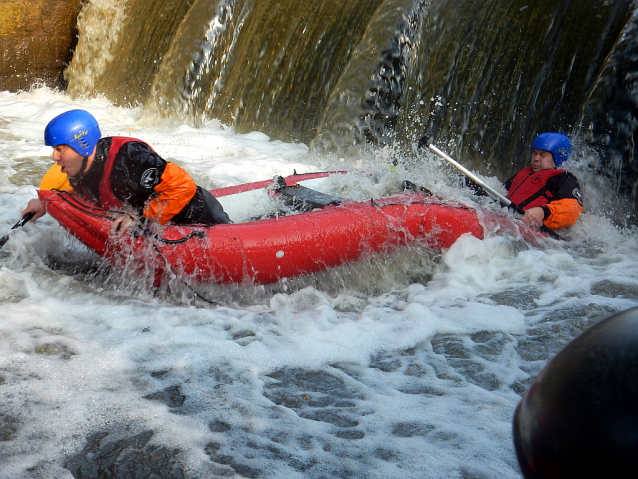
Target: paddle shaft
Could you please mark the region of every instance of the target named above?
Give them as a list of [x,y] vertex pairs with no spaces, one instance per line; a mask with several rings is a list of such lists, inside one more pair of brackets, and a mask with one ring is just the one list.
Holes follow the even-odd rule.
[[490,196],[498,201],[504,206],[511,208],[520,214],[524,214],[524,211],[517,205],[481,180],[481,179],[469,170],[464,167],[448,155],[433,145],[428,143],[428,148],[437,155],[447,161],[484,189]]
[[[31,212],[24,215],[21,220],[16,223],[11,229],[12,230],[23,226],[36,214],[33,212]],[[0,237],[0,249],[7,242],[9,238],[9,234]]]
[[[525,211],[519,206],[515,204],[510,200],[492,188],[470,171],[464,167],[448,155],[427,141],[427,137],[424,136],[419,143],[419,147],[427,143],[428,148],[437,155],[450,163],[485,190],[490,196],[498,201],[504,206],[509,208],[520,214],[524,215]],[[558,240],[565,240],[561,236],[544,225],[539,229],[551,237]]]

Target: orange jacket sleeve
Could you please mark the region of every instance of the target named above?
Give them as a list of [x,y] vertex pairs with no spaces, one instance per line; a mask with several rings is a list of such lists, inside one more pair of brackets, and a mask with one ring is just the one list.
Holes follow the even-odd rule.
[[559,200],[553,201],[544,206],[550,210],[550,215],[544,220],[543,224],[553,230],[573,225],[576,221],[583,209],[576,199],[570,198],[565,198]]
[[184,170],[174,163],[167,163],[164,173],[162,174],[160,183],[154,188],[155,194],[146,204],[143,213],[146,218],[150,220],[165,224],[184,208],[194,196],[197,190],[197,186],[191,176]]
[[70,192],[74,192],[74,191],[69,182],[67,175],[61,172],[60,166],[56,163],[45,173],[40,184],[40,190],[57,190]]

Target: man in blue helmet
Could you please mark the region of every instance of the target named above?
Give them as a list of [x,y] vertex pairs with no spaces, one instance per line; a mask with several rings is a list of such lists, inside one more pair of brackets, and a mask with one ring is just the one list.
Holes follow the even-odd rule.
[[[98,123],[91,114],[83,110],[72,110],[59,115],[49,122],[45,130],[45,144],[53,147],[54,172],[44,176],[49,189],[62,189],[83,195],[102,207],[127,210],[127,214],[118,215],[111,226],[114,232],[123,231],[137,221],[155,221],[165,225],[169,221],[179,224],[205,224],[210,225],[231,222],[218,201],[206,190],[196,185],[188,173],[174,163],[166,162],[146,142],[126,137],[108,137],[102,138]],[[34,213],[32,222],[45,214],[45,210],[38,198],[30,201],[23,213]]]
[[[583,210],[580,188],[576,177],[568,171],[559,168],[568,157],[571,150],[571,145],[568,137],[559,133],[548,132],[538,135],[531,145],[532,155],[529,167],[525,168],[503,184],[508,191],[507,198],[526,212],[522,220],[528,225],[537,227],[544,226],[553,230],[573,225]],[[483,196],[487,193],[477,184],[467,177],[466,184],[478,194]]]
[[577,180],[574,175],[569,172],[559,168],[568,157],[571,150],[571,145],[568,137],[559,133],[548,132],[538,135],[532,143],[532,155],[530,166],[521,171],[504,184],[508,191],[507,198],[526,211],[522,221],[533,226],[539,226],[543,225],[553,230],[573,225],[583,210],[580,188]]

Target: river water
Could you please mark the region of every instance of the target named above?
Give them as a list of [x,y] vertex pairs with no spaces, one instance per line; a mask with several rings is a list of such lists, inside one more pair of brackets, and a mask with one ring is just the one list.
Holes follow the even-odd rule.
[[[620,229],[590,207],[565,235],[569,241],[530,246],[518,238],[493,234],[483,241],[464,236],[442,255],[414,249],[362,262],[294,282],[270,286],[203,287],[199,292],[217,304],[199,300],[189,291],[156,294],[102,266],[99,259],[47,217],[12,232],[10,241],[0,250],[0,478],[142,477],[435,478],[519,478],[520,474],[512,444],[511,422],[515,406],[537,372],[566,342],[608,315],[638,305],[638,247],[634,230]],[[42,145],[42,130],[52,117],[71,108],[87,108],[99,119],[104,135],[130,135],[147,141],[165,158],[182,164],[204,187],[213,188],[290,174],[340,167],[367,172],[368,176],[347,176],[334,186],[338,193],[369,196],[386,194],[404,179],[410,179],[445,197],[463,201],[475,200],[450,169],[429,155],[402,157],[390,149],[350,159],[313,154],[304,144],[277,142],[258,132],[240,134],[214,120],[200,126],[150,126],[140,119],[140,109],[118,107],[103,98],[77,100],[41,87],[22,93],[0,92],[0,235],[10,231],[50,163],[51,149]],[[584,174],[582,187],[588,202],[605,193]],[[578,160],[565,165],[580,172]]]

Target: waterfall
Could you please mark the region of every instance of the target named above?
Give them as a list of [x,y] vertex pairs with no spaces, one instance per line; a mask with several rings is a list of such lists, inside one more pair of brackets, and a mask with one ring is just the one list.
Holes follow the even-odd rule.
[[634,133],[638,103],[633,79],[637,64],[635,0],[509,0],[321,0],[91,0],[80,18],[80,37],[74,58],[66,73],[70,95],[103,94],[119,105],[143,105],[146,118],[195,124],[214,118],[245,132],[259,130],[278,140],[306,142],[315,148],[342,149],[361,144],[393,144],[411,146],[424,132],[464,160],[465,165],[482,173],[506,178],[525,164],[531,139],[542,131],[559,131],[586,142],[601,153],[599,170],[614,179],[618,192],[634,192],[638,169],[634,160]]

